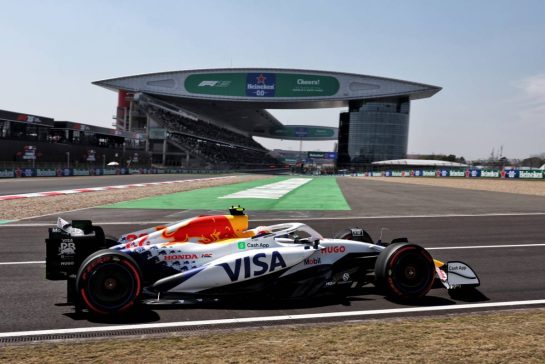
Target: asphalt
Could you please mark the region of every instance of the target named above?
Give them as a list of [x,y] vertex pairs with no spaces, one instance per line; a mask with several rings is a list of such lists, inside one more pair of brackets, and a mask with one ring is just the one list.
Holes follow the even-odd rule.
[[[325,236],[331,236],[337,231],[350,226],[365,227],[376,240],[382,229],[384,241],[405,235],[411,241],[428,248],[434,257],[441,260],[461,260],[470,264],[480,277],[482,285],[472,296],[454,300],[443,289],[433,289],[420,306],[450,306],[471,303],[488,303],[545,299],[545,245],[545,198],[510,194],[388,183],[352,178],[339,178],[339,184],[352,210],[348,211],[301,211],[271,212],[249,211],[252,226],[288,220],[306,222]],[[48,281],[44,277],[44,264],[0,265],[0,308],[2,312],[0,323],[0,333],[29,330],[57,329],[101,326],[121,323],[90,321],[86,315],[75,315],[71,306],[64,305],[65,283]],[[144,311],[128,319],[128,323],[156,323],[334,312],[373,310],[407,307],[390,301],[369,289],[361,295],[344,299],[262,304],[224,304]],[[0,225],[1,262],[44,261],[47,226],[54,223],[56,216],[46,216],[31,220],[23,220],[9,225]],[[131,210],[95,208],[63,215],[67,219],[89,218],[98,223],[103,223],[107,234],[117,235],[157,223],[173,221],[204,212],[184,210]],[[401,317],[407,313],[394,314]]]
[[140,175],[123,175],[89,176],[59,177],[14,178],[6,179],[0,179],[0,195],[7,195],[37,192],[45,192],[81,188],[100,187],[138,183],[158,182],[212,177],[217,175],[201,174],[144,174]]

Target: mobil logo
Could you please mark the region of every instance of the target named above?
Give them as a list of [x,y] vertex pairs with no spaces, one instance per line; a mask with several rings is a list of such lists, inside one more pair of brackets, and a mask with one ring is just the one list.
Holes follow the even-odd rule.
[[278,251],[273,251],[270,255],[265,253],[259,253],[252,256],[247,256],[235,259],[234,264],[230,263],[222,263],[217,265],[222,267],[232,282],[235,282],[241,279],[241,275],[245,279],[257,277],[267,273],[273,272],[287,267],[285,260]]
[[326,254],[343,253],[346,251],[346,247],[343,245],[337,245],[335,246],[328,246],[324,248],[321,248],[320,251],[322,254]]

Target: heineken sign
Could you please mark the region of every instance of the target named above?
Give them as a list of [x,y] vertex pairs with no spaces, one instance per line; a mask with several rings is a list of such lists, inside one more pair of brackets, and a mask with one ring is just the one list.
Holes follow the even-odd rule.
[[285,126],[278,128],[271,128],[268,134],[276,138],[285,139],[300,140],[298,139],[307,140],[336,140],[338,137],[338,129],[333,127],[304,126],[283,125]]
[[316,97],[333,96],[339,91],[339,82],[336,77],[329,76],[306,74],[278,73],[271,73],[263,72],[261,73],[204,73],[189,75],[186,79],[184,85],[186,90],[191,93],[197,94],[240,97],[254,97],[258,98],[263,97],[267,98],[282,97]]
[[309,151],[311,152],[307,152],[307,155],[308,159],[336,159],[336,152],[327,152],[313,151]]

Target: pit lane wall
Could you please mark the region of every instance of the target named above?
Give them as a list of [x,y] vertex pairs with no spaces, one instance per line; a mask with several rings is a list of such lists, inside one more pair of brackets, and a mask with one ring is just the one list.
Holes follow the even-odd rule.
[[120,175],[135,174],[215,174],[240,172],[242,171],[197,169],[169,169],[147,168],[140,168],[136,169],[130,168],[93,168],[89,169],[73,168],[59,168],[55,169],[31,168],[17,168],[13,169],[0,169],[0,178],[16,178],[39,177],[57,177],[80,176]]
[[389,170],[377,172],[371,172],[359,173],[355,176],[380,177],[423,177],[446,178],[450,177],[467,178],[506,179],[545,179],[545,171],[538,169],[529,170],[515,169],[509,170],[487,169],[466,169],[462,170],[450,169],[439,169],[435,170],[427,169],[408,169],[406,170]]

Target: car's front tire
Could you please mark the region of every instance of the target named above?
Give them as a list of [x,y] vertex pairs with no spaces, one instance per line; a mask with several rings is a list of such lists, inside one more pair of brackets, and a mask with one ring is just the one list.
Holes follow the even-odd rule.
[[77,275],[76,282],[77,291],[83,304],[92,314],[103,315],[109,315],[123,313],[129,310],[135,306],[142,291],[142,275],[137,263],[127,254],[121,252],[106,249],[98,251],[86,258],[80,267]]
[[426,295],[433,285],[435,276],[435,271],[433,259],[429,253],[423,248],[417,245],[409,243],[403,243],[399,244],[393,244],[384,249],[378,257],[375,266],[376,287],[383,290],[388,297],[398,301],[411,301],[419,299]]

